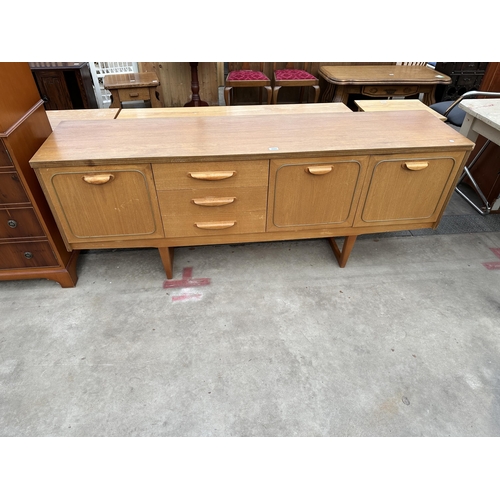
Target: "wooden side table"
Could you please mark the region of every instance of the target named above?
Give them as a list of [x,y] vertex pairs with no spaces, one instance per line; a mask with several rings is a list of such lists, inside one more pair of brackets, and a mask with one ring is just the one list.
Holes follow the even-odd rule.
[[112,102],[109,108],[121,108],[123,102],[136,101],[150,101],[153,108],[162,107],[156,90],[159,85],[159,81],[157,75],[153,72],[146,72],[144,73],[133,73],[106,75],[104,78],[104,87],[111,92]]
[[396,99],[392,100],[355,100],[354,103],[356,104],[360,111],[370,112],[389,111],[398,111],[421,110],[429,112],[437,118],[443,121],[447,121],[447,118],[433,110],[418,99]]
[[429,105],[435,102],[435,89],[438,84],[448,84],[452,81],[450,77],[425,66],[375,65],[368,65],[364,66],[320,66],[319,75],[328,83],[322,98],[323,102],[333,101],[347,103],[350,94],[361,94],[366,96],[378,98],[385,97],[405,97],[422,93],[424,104]]

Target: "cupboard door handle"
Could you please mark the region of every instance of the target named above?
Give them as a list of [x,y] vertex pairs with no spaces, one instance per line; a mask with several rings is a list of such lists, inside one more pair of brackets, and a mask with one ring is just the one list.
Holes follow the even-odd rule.
[[99,185],[104,184],[114,179],[114,175],[112,174],[94,174],[90,175],[85,175],[82,179],[87,183],[95,185]]
[[207,198],[193,199],[192,198],[192,202],[196,205],[201,206],[206,206],[210,207],[227,205],[232,203],[237,199],[234,197],[223,197],[219,198],[211,197],[205,197]]
[[228,221],[226,222],[205,222],[195,223],[195,226],[201,229],[226,229],[232,227],[236,224],[236,221]]
[[333,166],[331,164],[330,166],[326,166],[308,167],[306,169],[307,172],[313,175],[324,175],[329,173],[333,170]]
[[199,180],[216,181],[226,179],[234,176],[236,172],[234,171],[218,171],[214,172],[189,172],[188,175],[193,178]]
[[407,162],[403,165],[408,169],[414,171],[422,170],[428,167],[428,162]]

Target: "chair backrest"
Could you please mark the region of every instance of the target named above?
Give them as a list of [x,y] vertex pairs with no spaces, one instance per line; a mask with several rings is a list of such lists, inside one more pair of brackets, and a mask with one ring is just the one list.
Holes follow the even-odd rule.
[[264,63],[262,62],[231,62],[229,63],[228,64],[228,68],[229,72],[239,70],[250,70],[259,71],[263,72],[264,67]]

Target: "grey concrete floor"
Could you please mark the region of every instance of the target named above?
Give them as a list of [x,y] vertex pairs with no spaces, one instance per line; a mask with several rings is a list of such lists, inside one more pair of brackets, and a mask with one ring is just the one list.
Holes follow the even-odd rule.
[[[318,240],[179,248],[175,250],[175,279],[181,279],[185,269],[192,268],[192,278],[209,278],[208,286],[164,288],[165,278],[158,252],[154,249],[90,251],[81,254],[78,265],[79,282],[74,289],[62,289],[57,283],[46,280],[0,282],[0,436],[500,436],[500,269],[488,269],[485,263],[500,262],[500,257],[490,249],[500,249],[500,230],[472,233],[358,238],[346,268],[340,270],[326,240]],[[466,214],[470,209],[454,197],[446,212]]]

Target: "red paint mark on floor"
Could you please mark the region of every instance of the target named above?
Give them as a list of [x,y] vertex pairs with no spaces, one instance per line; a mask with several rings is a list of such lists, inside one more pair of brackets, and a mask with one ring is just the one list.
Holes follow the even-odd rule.
[[192,278],[193,267],[188,267],[183,269],[182,280],[168,280],[164,281],[163,288],[184,288],[193,287],[206,286],[210,284],[210,278]]
[[482,263],[484,267],[485,267],[489,270],[499,270],[500,268],[500,261],[495,261],[497,262],[488,262]]
[[490,249],[500,260],[500,248],[490,248]]
[[172,298],[172,302],[182,301],[192,299],[200,299],[202,296],[202,294],[181,294],[183,295],[173,296]]

